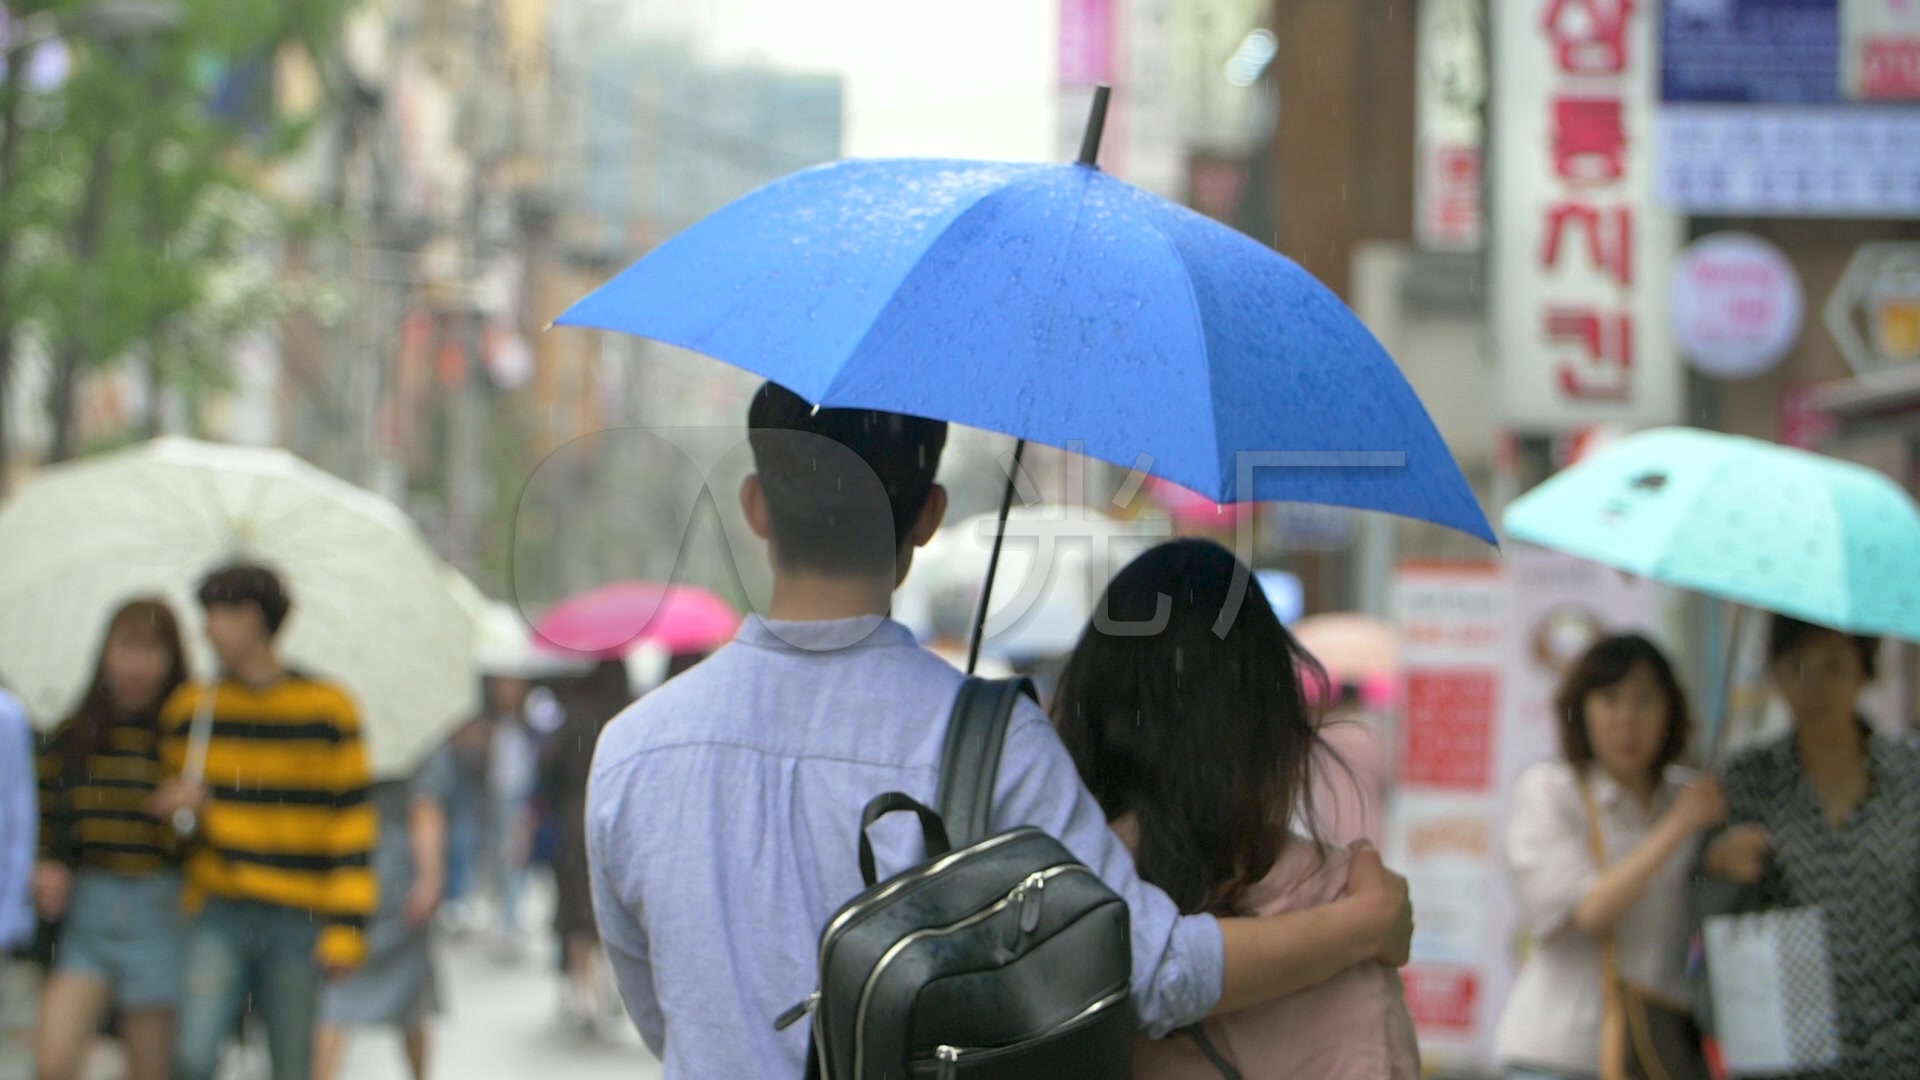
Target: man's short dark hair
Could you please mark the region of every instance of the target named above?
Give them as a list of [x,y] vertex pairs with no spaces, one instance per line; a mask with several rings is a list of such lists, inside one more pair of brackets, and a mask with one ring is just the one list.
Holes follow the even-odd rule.
[[1850,634],[1776,613],[1770,621],[1767,656],[1770,665],[1807,642],[1829,634],[1847,638],[1858,654],[1864,676],[1869,683],[1877,677],[1877,659],[1881,642],[1878,636]]
[[769,381],[755,393],[748,415],[749,437],[769,516],[775,556],[784,568],[844,576],[863,576],[889,570],[930,498],[947,434],[946,423],[875,410],[814,408],[791,390]]
[[203,608],[219,605],[254,605],[261,613],[268,638],[277,636],[291,606],[291,602],[281,578],[270,569],[256,564],[234,564],[214,570],[203,579],[198,589],[198,599]]

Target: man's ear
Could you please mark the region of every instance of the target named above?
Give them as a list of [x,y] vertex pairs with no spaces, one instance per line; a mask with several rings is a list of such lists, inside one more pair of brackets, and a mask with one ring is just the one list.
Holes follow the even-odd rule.
[[742,483],[739,498],[746,522],[753,533],[763,541],[771,541],[771,531],[769,514],[761,481],[756,473],[747,475]]
[[909,536],[909,544],[911,548],[923,547],[929,543],[943,523],[949,503],[948,493],[943,485],[935,484],[930,491],[928,498]]

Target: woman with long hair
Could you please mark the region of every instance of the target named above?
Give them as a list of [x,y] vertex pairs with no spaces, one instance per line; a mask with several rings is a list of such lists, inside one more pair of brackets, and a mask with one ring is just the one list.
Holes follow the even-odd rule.
[[[1190,538],[1162,545],[1143,554],[1115,577],[1061,676],[1051,710],[1062,740],[1115,831],[1133,848],[1140,877],[1164,890],[1186,914],[1269,915],[1333,902],[1346,890],[1348,851],[1319,841],[1308,804],[1318,755],[1326,753],[1305,681],[1325,681],[1324,673],[1281,623],[1245,567],[1227,548]],[[1304,1080],[1409,1080],[1418,1074],[1418,1051],[1396,972],[1381,965],[1364,963],[1308,990],[1136,1049],[1136,1075],[1144,1077],[1218,1077],[1213,1054],[1232,1062],[1245,1077],[1295,1077]]]
[[181,945],[180,878],[172,829],[148,816],[143,807],[161,779],[157,723],[164,702],[188,677],[181,632],[175,614],[161,601],[143,598],[124,605],[110,620],[88,692],[77,710],[52,735],[40,762],[41,848],[34,879],[35,904],[44,918],[63,922],[50,977],[43,994],[37,1036],[38,1075],[45,1080],[81,1076],[88,1045],[109,1007],[117,1005],[131,1080],[164,1080],[171,1068],[175,1010],[180,998]]
[[1560,756],[1529,768],[1516,783],[1505,846],[1521,923],[1535,943],[1506,1003],[1496,1038],[1497,1057],[1515,1080],[1557,1080],[1600,1076],[1605,1033],[1620,1030],[1609,1018],[1603,946],[1610,942],[1617,957],[1618,978],[1639,992],[1678,1004],[1687,1002],[1688,887],[1700,837],[1725,817],[1725,801],[1718,783],[1675,766],[1691,738],[1687,702],[1667,657],[1647,639],[1631,635],[1602,638],[1566,673],[1557,695]]

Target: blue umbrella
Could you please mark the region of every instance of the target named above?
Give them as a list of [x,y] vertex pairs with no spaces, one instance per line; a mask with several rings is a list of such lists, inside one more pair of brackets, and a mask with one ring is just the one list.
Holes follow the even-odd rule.
[[[1292,261],[1236,231],[1105,175],[1094,166],[1099,104],[1081,164],[1063,166],[934,160],[844,161],[795,174],[741,198],[671,239],[566,311],[557,322],[645,336],[706,354],[779,382],[819,406],[881,409],[954,422],[1079,451],[1126,467],[1150,461],[1151,472],[1220,502],[1299,501],[1383,511],[1442,524],[1493,543],[1493,531],[1423,406],[1385,350],[1340,300]],[[1243,474],[1242,452],[1278,452],[1272,457]]]

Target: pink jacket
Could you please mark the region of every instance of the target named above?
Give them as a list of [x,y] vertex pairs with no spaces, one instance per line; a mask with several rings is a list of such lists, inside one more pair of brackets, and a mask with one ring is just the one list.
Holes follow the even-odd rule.
[[[1363,965],[1348,970],[1314,988],[1207,1023],[1205,1028],[1216,1046],[1248,1080],[1416,1080],[1420,1075],[1418,1045],[1397,971],[1381,965]],[[1295,836],[1272,873],[1250,892],[1241,906],[1244,914],[1266,916],[1327,904],[1345,895],[1349,856],[1345,848],[1329,848],[1324,865],[1316,868],[1309,840]],[[1136,1044],[1135,1077],[1146,1080],[1219,1080],[1219,1074],[1187,1035],[1176,1034],[1160,1041],[1142,1039]]]

